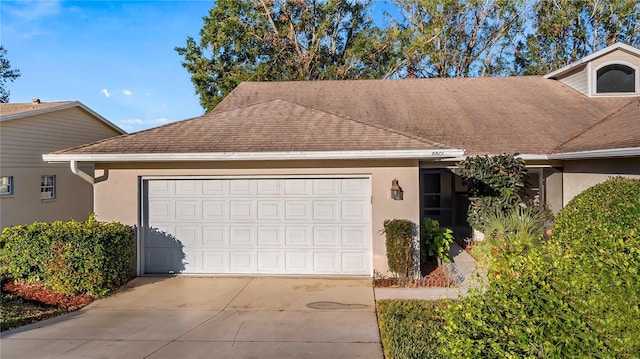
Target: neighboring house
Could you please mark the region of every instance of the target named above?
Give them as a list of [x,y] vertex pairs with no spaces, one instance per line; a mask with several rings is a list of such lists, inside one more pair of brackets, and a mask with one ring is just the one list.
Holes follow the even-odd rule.
[[[126,133],[78,101],[56,102],[41,103],[37,98],[31,103],[0,103],[0,230],[4,227],[42,221],[67,220],[73,219],[84,220],[93,209],[93,191],[92,186],[71,173],[67,164],[55,164],[43,162],[42,154]],[[87,163],[81,166],[86,173],[93,174],[93,164]]]
[[[455,228],[460,235],[466,230],[467,188],[451,169],[467,155],[517,153],[528,162],[531,196],[559,211],[575,194],[613,175],[640,176],[640,50],[618,43],[545,77],[473,78],[242,83],[214,111],[203,116],[42,156],[45,160],[95,164],[97,171],[108,171],[108,179],[95,184],[95,211],[101,219],[119,221],[139,227],[138,273],[203,273],[321,275],[372,275],[374,270],[387,271],[384,236],[381,232],[385,220],[402,217],[419,223],[425,217],[437,218],[442,225]],[[403,200],[391,198],[392,181],[397,180],[403,191]]]

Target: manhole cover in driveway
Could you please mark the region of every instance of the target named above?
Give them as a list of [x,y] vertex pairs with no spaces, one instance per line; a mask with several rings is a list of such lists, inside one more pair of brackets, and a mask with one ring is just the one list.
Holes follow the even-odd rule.
[[335,310],[354,309],[358,309],[367,308],[368,306],[364,304],[355,304],[343,303],[328,301],[319,301],[317,302],[313,302],[306,305],[308,308],[322,310]]

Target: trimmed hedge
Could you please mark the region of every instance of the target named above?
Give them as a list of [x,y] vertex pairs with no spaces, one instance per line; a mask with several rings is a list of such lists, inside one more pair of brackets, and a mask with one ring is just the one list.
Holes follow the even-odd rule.
[[405,219],[395,219],[393,220],[388,220],[384,222],[384,232],[386,236],[386,247],[388,264],[390,271],[401,277],[409,278],[414,270],[414,262],[413,258],[414,248],[413,239],[416,234],[416,223]]
[[68,295],[85,294],[95,297],[99,297],[107,295],[120,286],[130,278],[132,261],[135,255],[135,239],[132,227],[116,223],[97,222],[92,214],[86,222],[71,221],[67,222],[58,221],[50,223],[38,222],[32,224],[5,228],[0,236],[0,264],[5,268],[7,277],[16,280],[39,281],[57,292]]
[[559,214],[550,241],[529,247],[527,251],[518,253],[496,251],[495,256],[510,256],[500,261],[505,266],[489,269],[488,280],[483,287],[471,290],[469,297],[455,303],[443,312],[444,322],[443,329],[438,335],[441,341],[440,354],[445,357],[456,358],[482,357],[491,358],[637,358],[640,351],[640,250],[640,180],[616,178],[590,188],[574,198]]

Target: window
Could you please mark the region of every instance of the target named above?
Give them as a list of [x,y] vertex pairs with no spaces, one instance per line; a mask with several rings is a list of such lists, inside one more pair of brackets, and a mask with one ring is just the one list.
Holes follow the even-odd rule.
[[50,176],[46,175],[41,177],[41,199],[45,200],[48,199],[52,199],[56,198],[56,180],[55,176]]
[[0,196],[8,196],[13,194],[13,176],[0,176]]
[[612,64],[603,67],[597,70],[597,76],[596,93],[636,93],[636,71],[632,68],[628,66],[620,64]]

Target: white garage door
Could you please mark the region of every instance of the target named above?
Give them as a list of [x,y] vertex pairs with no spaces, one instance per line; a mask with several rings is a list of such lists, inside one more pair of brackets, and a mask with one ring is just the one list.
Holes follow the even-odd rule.
[[293,179],[265,178],[261,179],[150,179],[145,182],[143,265],[145,273],[262,274],[296,274],[371,275],[371,222],[370,178],[313,178]]

